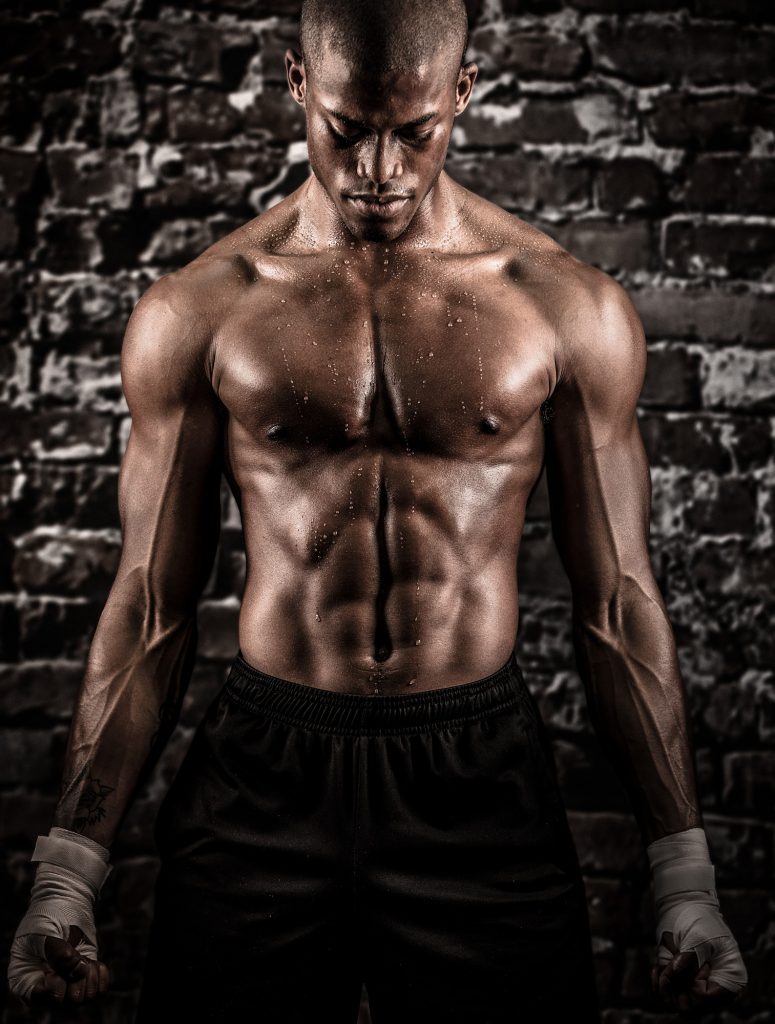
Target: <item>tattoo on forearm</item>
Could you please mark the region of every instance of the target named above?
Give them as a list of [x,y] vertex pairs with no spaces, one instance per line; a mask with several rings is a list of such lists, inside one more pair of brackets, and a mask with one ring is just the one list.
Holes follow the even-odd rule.
[[85,812],[74,820],[75,829],[79,830],[86,826],[92,826],[103,820],[107,812],[104,803],[108,794],[114,791],[115,787],[106,785],[100,780],[94,777],[89,773],[88,784],[81,795],[78,804],[78,809]]
[[77,831],[101,822],[107,814],[105,803],[107,796],[116,788],[106,784],[100,779],[92,775],[90,761],[83,764],[68,782],[63,783],[57,807],[56,820]]

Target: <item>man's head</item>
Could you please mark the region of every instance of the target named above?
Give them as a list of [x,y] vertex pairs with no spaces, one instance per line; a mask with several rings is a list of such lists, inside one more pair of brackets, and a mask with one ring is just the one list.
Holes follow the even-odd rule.
[[[454,118],[467,105],[477,71],[476,64],[463,64],[469,31],[464,0],[303,0],[300,30],[300,52],[287,50],[286,67],[291,93],[306,109],[308,149],[312,170],[349,231],[358,239],[394,240],[406,229],[443,168]],[[399,197],[392,205],[377,206],[361,197]]]

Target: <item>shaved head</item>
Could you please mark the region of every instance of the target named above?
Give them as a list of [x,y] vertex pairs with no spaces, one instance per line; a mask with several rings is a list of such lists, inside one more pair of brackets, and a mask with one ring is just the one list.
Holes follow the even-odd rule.
[[322,65],[322,55],[326,49],[341,56],[354,67],[367,69],[375,74],[413,71],[443,51],[449,54],[450,74],[456,74],[463,62],[468,39],[468,19],[464,0],[303,0],[300,23],[300,46],[305,68],[313,77]]

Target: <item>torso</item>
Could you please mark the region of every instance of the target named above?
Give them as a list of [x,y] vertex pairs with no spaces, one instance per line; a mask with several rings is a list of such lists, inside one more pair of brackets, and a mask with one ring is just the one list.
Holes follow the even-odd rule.
[[556,333],[552,310],[557,294],[557,269],[541,250],[543,236],[524,225],[523,245],[504,230],[504,223],[517,235],[519,222],[498,210],[498,227],[487,246],[460,235],[453,251],[417,251],[403,257],[386,246],[383,258],[368,259],[358,246],[308,254],[290,245],[259,244],[247,233],[239,247],[242,284],[219,310],[212,347],[211,381],[225,412],[225,470],[241,510],[247,559],[246,581],[239,621],[239,646],[246,661],[276,676],[337,691],[367,694],[411,693],[480,679],[504,665],[514,646],[518,622],[517,557],[527,501],[543,467],[544,443],[541,409],[556,384]]

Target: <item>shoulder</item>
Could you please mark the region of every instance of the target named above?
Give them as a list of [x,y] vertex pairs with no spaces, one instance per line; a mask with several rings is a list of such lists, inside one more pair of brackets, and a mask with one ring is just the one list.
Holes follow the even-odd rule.
[[646,359],[646,342],[640,319],[625,289],[613,277],[575,257],[545,233],[514,217],[510,242],[507,247],[509,276],[541,309],[554,334],[558,387],[571,384],[608,390],[621,389],[639,394],[644,379]]

